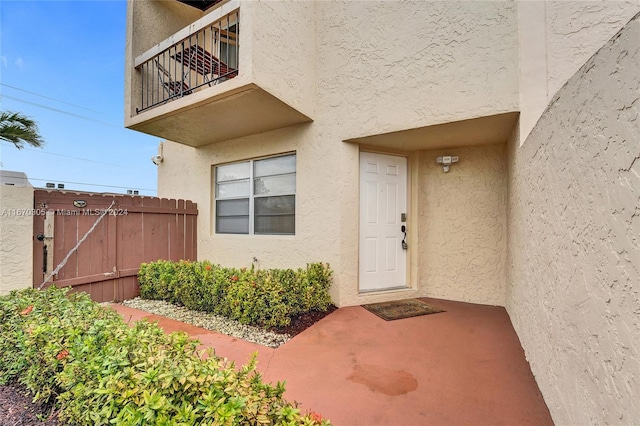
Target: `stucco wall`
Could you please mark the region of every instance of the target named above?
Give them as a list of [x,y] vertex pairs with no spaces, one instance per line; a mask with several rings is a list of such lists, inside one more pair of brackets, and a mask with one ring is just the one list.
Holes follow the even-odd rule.
[[15,289],[28,288],[32,287],[33,283],[33,189],[30,185],[22,187],[18,186],[0,185],[0,295],[6,294]]
[[[334,271],[333,301],[343,306],[386,299],[420,295],[419,285],[435,280],[441,294],[446,294],[435,277],[438,271],[449,266],[452,262],[436,262],[429,279],[417,274],[427,274],[429,261],[418,262],[418,255],[433,255],[434,244],[420,253],[417,245],[411,248],[411,289],[404,292],[362,296],[358,293],[359,145],[342,142],[351,138],[512,111],[517,108],[518,94],[516,6],[510,2],[349,2],[308,2],[295,7],[287,3],[241,4],[244,31],[266,25],[296,24],[301,19],[309,25],[313,39],[290,40],[308,61],[309,70],[294,66],[289,76],[274,72],[265,83],[274,94],[297,88],[287,79],[302,73],[305,79],[315,78],[313,122],[193,149],[167,142],[164,152],[165,161],[159,166],[159,196],[188,198],[199,204],[199,257],[228,265],[247,266],[255,255],[261,267],[298,267],[313,261],[330,262]],[[271,236],[217,235],[213,233],[212,165],[277,154],[296,150],[297,156],[296,236]],[[502,303],[503,270],[494,264],[501,255],[485,248],[502,245],[501,240],[475,244],[484,248],[476,266],[465,265],[459,278],[470,290],[456,289],[451,298],[482,303]],[[292,28],[270,28],[264,37],[258,34],[251,39],[254,61],[252,68],[257,81],[287,57],[268,50],[295,36]],[[473,160],[465,156],[469,172],[477,170],[484,176],[476,184],[466,181],[463,192],[494,184],[495,174],[504,169],[491,164],[497,148],[479,148]],[[410,215],[411,229],[418,230],[417,203],[418,171],[422,166],[416,152],[405,152],[398,146],[397,154],[407,155],[413,165],[415,214]],[[492,197],[489,221],[492,227],[486,234],[474,232],[476,238],[496,238],[495,223],[501,216],[499,203]],[[460,247],[468,242],[466,234],[457,232],[454,245],[449,239],[450,247]],[[432,219],[425,233],[441,226]],[[457,190],[444,179],[440,189]],[[469,229],[459,215],[456,227]],[[456,195],[458,199],[474,199],[474,194]],[[272,19],[281,8],[283,16],[277,23]],[[439,213],[436,220],[446,220]],[[308,19],[312,9],[314,20]]]
[[[419,191],[418,208],[419,214],[418,253],[419,283],[421,294],[432,297],[503,306],[505,300],[506,222],[506,173],[505,144],[478,147],[450,149],[445,151],[424,151],[419,154]],[[436,163],[436,157],[442,155],[457,155],[460,159],[458,163],[453,164],[448,172],[444,173],[441,166]]]
[[166,38],[203,16],[202,12],[197,9],[176,1],[156,0],[129,0],[127,4],[127,30],[125,52],[125,122],[135,114],[136,107],[141,107],[137,104],[143,89],[140,83],[141,75],[134,70],[134,59]]
[[[293,2],[277,1],[275,2],[242,2],[241,7],[242,36],[250,36],[252,49],[244,52],[245,44],[241,45],[241,54],[247,54],[252,63],[254,83],[309,117],[314,118],[315,100],[316,65],[315,58],[316,51],[314,47],[316,34],[315,19],[315,3],[308,1],[299,1]],[[245,23],[248,13],[252,14],[250,26]]]
[[507,309],[555,422],[559,425],[614,424],[634,425],[640,418],[640,311],[640,144],[640,43],[640,19],[637,15],[632,22],[588,60],[558,93],[520,149],[517,129],[510,143],[509,160],[509,244]]
[[[199,212],[198,219],[198,257],[228,266],[250,266],[254,256],[258,259],[257,266],[265,268],[302,267],[309,262],[329,262],[334,270],[340,269],[339,232],[340,207],[336,202],[335,192],[339,182],[334,179],[337,166],[332,160],[334,153],[317,143],[317,136],[312,125],[305,124],[220,143],[197,149],[182,146],[175,143],[165,143],[164,152],[165,159],[159,167],[158,195],[165,197],[171,194],[179,194],[198,203]],[[280,154],[295,151],[297,156],[296,197],[296,232],[295,236],[215,234],[214,229],[214,218],[213,166],[220,164]],[[332,296],[338,302],[341,277],[337,274]]]
[[334,127],[340,129],[340,140],[513,111],[518,108],[518,45],[516,4],[511,2],[411,2],[359,1],[325,2],[316,2],[318,97],[320,114],[324,114]]
[[640,10],[640,3],[636,0],[620,1],[541,1],[519,0],[518,5],[519,49],[520,65],[520,132],[521,142],[525,139],[555,94],[565,83],[584,63],[590,57]]
[[[418,259],[423,253],[416,244],[410,247],[410,287],[407,291],[382,294],[358,294],[358,233],[359,225],[358,194],[359,188],[358,145],[341,142],[348,139],[511,111],[518,107],[516,4],[505,2],[316,2],[318,79],[316,121],[321,139],[315,142],[323,144],[334,152],[329,176],[336,172],[340,182],[329,200],[340,213],[337,231],[340,235],[340,263],[336,274],[340,283],[340,304],[349,305],[418,296],[425,282],[426,262]],[[410,232],[418,229],[418,207],[419,200],[417,172],[420,168],[417,151],[407,153],[400,144],[388,152],[408,156],[413,176],[412,193],[408,200],[414,206],[408,222]]]

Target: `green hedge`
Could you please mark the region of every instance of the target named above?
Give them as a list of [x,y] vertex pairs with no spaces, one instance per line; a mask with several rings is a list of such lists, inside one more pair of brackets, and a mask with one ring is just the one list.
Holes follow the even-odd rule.
[[265,270],[250,268],[224,268],[206,261],[196,262],[181,261],[177,262],[160,261],[142,264],[138,276],[141,297],[147,299],[162,300],[181,305],[191,309],[214,313],[248,324],[266,327],[288,325],[291,317],[311,311],[325,311],[332,305],[329,293],[332,272],[327,264],[319,263],[308,264],[306,269],[273,269]]
[[211,351],[204,353],[196,351],[198,343],[183,333],[164,334],[160,328],[145,321],[138,321],[129,328],[116,312],[99,306],[82,293],[66,295],[67,291],[52,287],[44,291],[24,290],[0,298],[0,385],[17,381],[24,384],[35,395],[35,400],[54,401],[60,406],[60,420],[79,425],[248,425],[267,424],[290,425],[326,425],[330,423],[315,413],[303,415],[283,398],[284,386],[280,382],[274,386],[264,383],[255,369],[255,358],[239,369]]

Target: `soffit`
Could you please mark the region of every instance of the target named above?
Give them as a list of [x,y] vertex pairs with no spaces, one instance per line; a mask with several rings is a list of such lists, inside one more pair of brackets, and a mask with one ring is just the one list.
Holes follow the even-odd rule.
[[478,146],[506,142],[510,136],[514,125],[520,112],[508,112],[500,114],[469,119],[392,132],[348,139],[344,142],[356,143],[376,147],[390,148],[405,151],[432,150],[471,146]]
[[[312,121],[311,119],[256,85],[250,84],[213,96],[207,96],[209,92],[214,93],[220,86],[215,86],[205,89],[198,93],[170,102],[155,109],[151,109],[136,116],[139,121],[128,126],[129,128],[172,141],[195,147],[202,146]],[[198,95],[202,95],[199,101],[191,102],[198,99]]]

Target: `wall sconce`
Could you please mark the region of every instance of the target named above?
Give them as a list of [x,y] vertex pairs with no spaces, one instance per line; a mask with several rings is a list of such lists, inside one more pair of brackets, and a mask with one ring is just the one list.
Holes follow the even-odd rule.
[[459,161],[459,157],[457,156],[439,156],[441,157],[437,157],[436,161],[438,164],[442,164],[444,173],[448,172],[451,165]]
[[162,163],[164,159],[163,154],[163,143],[160,143],[159,146],[158,154],[152,157],[151,156],[151,161],[157,166],[161,164]]

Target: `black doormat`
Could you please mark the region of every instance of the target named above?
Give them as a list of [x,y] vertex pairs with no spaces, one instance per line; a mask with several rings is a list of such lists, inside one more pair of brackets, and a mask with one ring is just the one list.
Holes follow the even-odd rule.
[[445,311],[440,309],[439,309],[417,299],[408,299],[404,300],[378,303],[363,305],[361,306],[379,317],[387,321],[437,313]]

